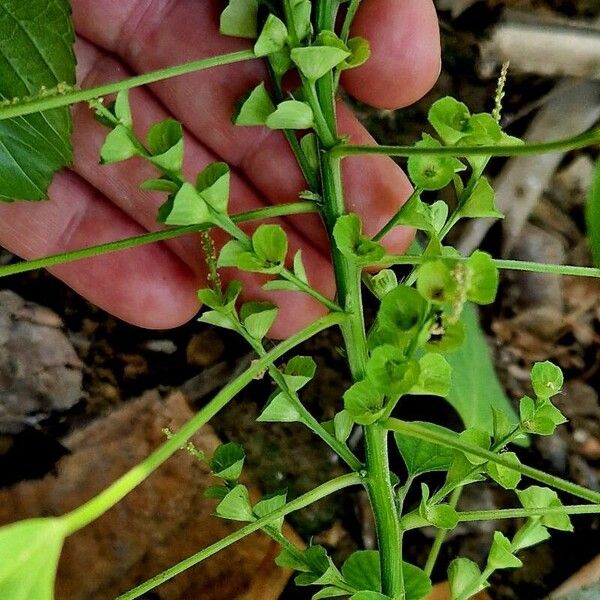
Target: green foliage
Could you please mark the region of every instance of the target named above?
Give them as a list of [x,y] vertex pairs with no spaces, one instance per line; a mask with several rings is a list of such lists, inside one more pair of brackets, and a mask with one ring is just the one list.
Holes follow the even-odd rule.
[[[457,159],[452,157],[419,154],[409,157],[408,164],[408,173],[415,186],[421,189],[434,191],[442,189],[452,182],[456,173],[465,170],[466,166]],[[423,139],[415,144],[415,148],[440,148],[441,144],[428,134],[423,134]]]
[[275,15],[269,14],[261,32],[255,44],[254,51],[256,56],[266,56],[282,50],[287,42],[288,35],[288,31],[285,23]]
[[49,600],[54,599],[54,583],[59,557],[67,532],[62,521],[56,518],[39,518],[22,521],[0,528],[0,597],[10,600],[26,599]]
[[344,408],[353,421],[360,425],[370,425],[380,418],[384,412],[383,397],[380,393],[369,380],[364,380],[353,384],[344,394]]
[[272,129],[293,129],[302,130],[312,128],[314,119],[312,110],[310,106],[303,102],[295,100],[288,100],[280,103],[272,113],[267,116],[266,125]]
[[386,344],[374,349],[366,367],[366,372],[372,386],[381,394],[395,397],[406,393],[417,384],[420,372],[419,363],[413,360],[407,360],[402,351],[392,345]]
[[238,484],[230,490],[216,507],[216,514],[225,519],[246,522],[252,521],[255,519],[249,497],[248,489],[243,484]]
[[350,51],[340,48],[326,45],[320,46],[316,46],[294,48],[291,52],[291,58],[301,72],[307,80],[313,82],[319,79],[338,65],[346,60],[350,55]]
[[340,217],[336,222],[333,231],[333,235],[338,248],[343,254],[358,264],[364,265],[375,263],[383,257],[385,252],[381,245],[372,241],[362,233],[362,225],[359,216],[355,214],[349,214]]
[[228,5],[222,13],[220,21],[220,32],[224,35],[252,39],[256,38],[257,34],[258,0],[229,0]]
[[267,119],[275,110],[275,106],[265,87],[264,82],[261,82],[258,86],[251,91],[247,96],[240,101],[237,111],[234,115],[233,121],[236,125],[245,126],[263,126],[267,124]]
[[245,459],[245,453],[242,446],[233,442],[221,445],[217,448],[209,464],[214,475],[228,481],[237,481],[241,474]]
[[585,215],[588,241],[593,258],[596,265],[600,267],[600,158],[596,160],[592,184],[589,190],[585,210]]
[[[69,91],[75,83],[75,60],[73,52],[74,34],[70,16],[70,3],[66,0],[5,0],[2,4],[3,14],[0,18],[0,99],[27,98],[60,95]],[[11,202],[15,200],[42,200],[46,198],[48,187],[55,173],[72,162],[72,150],[70,139],[72,124],[68,106],[39,113],[0,121],[0,201]]]
[[471,560],[464,558],[459,558],[452,561],[448,569],[448,576],[452,600],[457,600],[470,597],[486,587],[485,583],[481,583],[481,572],[478,566]]

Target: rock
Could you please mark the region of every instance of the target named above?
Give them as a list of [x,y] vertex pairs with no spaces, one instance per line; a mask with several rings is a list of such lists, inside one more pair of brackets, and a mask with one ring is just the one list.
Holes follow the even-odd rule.
[[[205,464],[198,462],[189,453],[182,451],[177,453],[121,502],[94,523],[67,539],[60,562],[56,588],[56,600],[109,600],[234,531],[240,525],[213,517],[216,502],[203,496],[205,488],[215,483]],[[144,458],[164,440],[163,428],[178,429],[193,415],[184,396],[174,393],[164,402],[156,392],[150,392],[67,437],[62,443],[73,452],[58,463],[56,475],[49,475],[38,481],[28,481],[0,491],[0,524],[41,515],[60,515],[82,504]],[[255,534],[217,554],[160,587],[155,598],[162,600],[209,598],[213,600],[276,600],[284,588],[290,573],[275,566],[273,561],[279,550],[278,545],[263,534]],[[210,427],[206,426],[192,439],[197,448],[210,455],[220,442]],[[289,529],[285,532],[295,543],[299,543]]]
[[190,340],[186,349],[187,363],[192,366],[207,367],[216,363],[222,355],[224,350],[224,345],[221,339],[213,329],[207,329],[193,336]]
[[9,290],[1,290],[0,295],[0,433],[18,433],[28,424],[36,423],[54,411],[64,411],[74,406],[82,396],[82,364],[63,330],[63,323],[58,315],[47,308],[24,300]]

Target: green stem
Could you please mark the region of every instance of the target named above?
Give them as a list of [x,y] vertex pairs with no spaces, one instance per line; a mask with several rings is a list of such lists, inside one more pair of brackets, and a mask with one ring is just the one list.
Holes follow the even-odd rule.
[[[424,570],[430,578],[438,558],[439,554],[447,536],[448,530],[443,529],[439,529],[437,533],[429,553]],[[457,487],[452,493],[449,504],[452,508],[455,508],[462,492],[463,487]]]
[[298,289],[306,294],[311,296],[332,311],[343,312],[343,309],[336,303],[332,301],[312,287],[294,275],[293,273],[286,269],[285,269],[279,274],[282,278],[294,284]]
[[330,127],[328,123],[320,103],[315,82],[303,80],[303,88],[305,92],[307,100],[313,112],[315,129],[324,147],[328,149],[336,145],[337,141],[337,137]]
[[419,156],[424,155],[462,157],[475,156],[505,157],[548,153],[557,151],[566,152],[583,148],[600,143],[600,128],[597,127],[587,132],[574,136],[548,142],[534,143],[527,143],[519,145],[493,146],[474,146],[470,147],[450,146],[435,148],[428,148],[409,146],[387,146],[339,145],[331,149],[330,153],[336,157],[344,157],[356,155],[381,155],[401,157]]
[[348,6],[347,11],[340,33],[340,37],[345,44],[348,41],[350,30],[351,25],[357,12],[361,2],[361,0],[350,0]]
[[[53,255],[36,259],[3,266],[0,266],[0,277],[7,276],[68,263],[117,251],[141,246],[171,239],[190,234],[208,230],[214,226],[210,224],[199,224],[178,227],[145,234],[125,239]],[[242,213],[232,216],[233,221],[237,223],[263,219],[315,212],[317,207],[312,201],[299,202],[277,205]]]
[[[553,264],[540,263],[528,261],[497,259],[493,259],[494,264],[500,269],[505,270],[526,271],[531,272],[570,276],[578,276],[596,278],[600,278],[600,268]],[[378,266],[401,265],[419,265],[431,260],[431,257],[408,255],[387,255],[377,262]],[[434,260],[441,260],[466,262],[469,257],[450,257],[438,256]]]
[[62,517],[69,534],[73,533],[98,518],[118,502],[149,476],[157,468],[188,441],[204,424],[216,414],[236,395],[270,364],[295,347],[324,329],[341,323],[345,317],[339,313],[333,313],[313,323],[277,346],[263,357],[253,363],[248,369],[222,390],[175,434],[142,462],[134,467],[97,496],[78,508]]
[[131,600],[135,599],[202,561],[219,552],[227,547],[283,517],[293,512],[306,507],[338,491],[361,483],[361,478],[356,472],[339,477],[319,486],[266,516],[245,526],[208,547],[184,560],[144,583],[120,596],[115,600]]
[[0,120],[12,118],[91,100],[103,96],[138,87],[174,77],[219,66],[223,66],[239,62],[255,59],[254,50],[245,50],[198,60],[157,70],[130,78],[97,86],[93,88],[71,91],[60,95],[34,99],[20,103],[0,106]]
[[[353,471],[358,471],[362,469],[363,465],[347,446],[325,430],[325,429],[303,404],[298,396],[287,384],[281,371],[271,362],[268,366],[268,370],[271,377],[277,385],[288,397],[300,415],[304,424],[319,437],[335,452],[340,456]],[[262,358],[267,355],[262,343],[251,337],[241,324],[237,328],[238,333],[246,340],[258,355]]]
[[407,422],[394,418],[385,420],[383,426],[389,429],[417,439],[421,439],[436,444],[471,454],[518,472],[525,476],[548,486],[596,504],[600,504],[600,493],[533,468],[522,464],[514,464],[512,461],[490,451],[461,441],[458,437],[429,429],[419,424]]
[[570,515],[595,514],[600,514],[600,504],[593,505],[570,505],[555,507],[525,508],[473,511],[465,511],[457,513],[459,522],[468,522],[487,521],[505,519],[540,517],[551,515],[567,514]]
[[400,209],[396,213],[380,230],[372,239],[377,242],[386,236],[396,225],[402,214],[404,207],[412,200],[416,197],[419,197],[424,190],[416,187],[412,193]]

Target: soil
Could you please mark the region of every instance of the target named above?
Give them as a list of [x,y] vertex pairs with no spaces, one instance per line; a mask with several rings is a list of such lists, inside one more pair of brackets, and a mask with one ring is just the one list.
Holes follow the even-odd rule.
[[[84,372],[79,401],[72,407],[39,408],[35,421],[0,436],[0,497],[9,498],[14,487],[45,482],[74,450],[67,440],[150,390],[155,402],[180,388],[198,407],[250,359],[247,349],[236,337],[195,322],[171,331],[147,331],[124,324],[94,307],[44,272],[2,280],[2,285],[29,301],[40,302],[60,316],[65,334],[78,355],[70,359]],[[600,380],[600,283],[596,280],[504,275],[499,300],[483,312],[483,323],[500,378],[514,403],[527,391],[527,371],[535,360],[554,359],[566,372],[566,386],[558,404],[571,421],[552,438],[541,438],[522,454],[522,461],[600,491],[600,405],[597,392]],[[493,0],[474,2],[458,17],[441,12],[445,64],[439,81],[432,93],[411,108],[393,113],[355,106],[379,142],[394,144],[412,143],[426,125],[426,112],[432,101],[447,93],[462,99],[475,111],[490,108],[496,81],[480,79],[476,68],[478,44],[508,6],[578,18],[599,18],[600,4],[595,0]],[[267,493],[287,486],[290,498],[299,494],[344,471],[330,451],[303,427],[294,424],[264,425],[254,421],[272,386],[265,380],[255,382],[210,424],[222,440],[236,440],[246,447],[248,479]],[[558,254],[568,264],[591,264],[585,241],[583,209],[593,153],[577,151],[565,161],[527,224],[525,240],[512,257],[543,261]],[[496,600],[541,599],[598,554],[600,517],[574,517],[575,534],[554,533],[551,540],[524,553],[524,569],[503,571],[492,579],[491,597]],[[355,549],[374,544],[373,525],[363,495],[352,493],[324,501],[295,515],[289,521],[306,542],[311,538],[329,546],[336,560],[341,560]],[[342,340],[331,331],[306,343],[302,352],[315,356],[319,366],[315,380],[307,387],[302,399],[319,420],[330,419],[339,407],[341,393],[348,383],[348,374],[338,350]],[[433,578],[442,581],[448,563],[459,554],[481,562],[489,547],[491,533],[498,527],[508,533],[514,531],[515,523],[490,523],[459,528],[444,547]],[[523,106],[535,106],[557,82],[539,77],[514,74],[509,77],[504,114],[514,135],[522,134],[531,115],[519,119]],[[512,496],[491,486],[478,486],[465,493],[460,505],[465,509],[514,506]],[[408,408],[404,417],[426,419],[458,427],[458,418],[443,401],[434,399]],[[432,541],[428,531],[407,536],[405,547],[410,561],[422,565]],[[502,229],[493,227],[482,246],[498,255],[502,246]],[[312,592],[289,584],[281,596],[283,600],[308,599]],[[147,571],[134,570],[140,581],[154,574],[162,561],[146,560]],[[150,595],[146,598],[201,598],[183,587],[182,595]],[[131,544],[139,544],[146,532],[139,526]],[[87,599],[110,597],[90,590]],[[185,543],[182,548],[190,552],[202,546]],[[398,456],[394,467],[403,471]],[[4,253],[3,262],[15,259]],[[10,520],[5,511],[0,518]]]

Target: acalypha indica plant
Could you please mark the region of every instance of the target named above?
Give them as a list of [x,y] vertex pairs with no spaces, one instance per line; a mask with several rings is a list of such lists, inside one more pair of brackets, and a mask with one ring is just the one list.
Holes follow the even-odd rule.
[[[2,276],[198,232],[208,268],[208,286],[197,293],[204,308],[199,321],[237,332],[257,358],[178,431],[166,431],[163,445],[93,499],[68,514],[19,522],[0,529],[0,599],[52,599],[56,569],[63,541],[110,509],[179,449],[189,448],[188,440],[255,378],[267,374],[274,387],[258,418],[261,423],[300,422],[337,454],[348,471],[305,494],[288,500],[284,489],[253,503],[240,479],[246,456],[241,444],[226,442],[210,457],[193,453],[211,469],[216,484],[206,490],[219,517],[244,523],[240,529],[123,595],[122,600],[134,599],[255,531],[262,531],[282,546],[276,564],[296,571],[297,586],[311,586],[313,600],[337,597],[355,600],[421,600],[431,592],[431,575],[446,534],[462,522],[519,518],[521,524],[511,538],[496,530],[484,565],[459,557],[451,562],[447,573],[452,600],[467,600],[488,586],[494,571],[521,567],[520,551],[548,539],[554,530],[572,531],[571,514],[600,513],[600,494],[520,463],[516,449],[535,435],[549,436],[566,420],[552,402],[563,386],[562,370],[548,361],[535,364],[531,371],[531,394],[520,399],[518,413],[489,406],[488,417],[458,432],[431,423],[402,420],[402,404],[419,395],[448,397],[453,387],[452,353],[465,347],[465,314],[496,299],[500,269],[518,269],[599,277],[598,269],[496,260],[482,250],[465,257],[445,242],[451,229],[462,219],[501,218],[485,169],[492,157],[581,148],[600,142],[600,130],[545,144],[526,144],[504,132],[500,124],[506,72],[502,73],[491,113],[471,113],[465,104],[448,96],[433,103],[428,114],[431,131],[410,147],[358,146],[339,134],[336,102],[341,72],[369,63],[370,41],[348,34],[361,0],[228,0],[220,17],[221,34],[249,40],[248,49],[179,65],[94,88],[79,89],[64,65],[57,86],[34,89],[35,72],[21,74],[20,82],[3,73],[0,131],[11,142],[22,140],[21,151],[45,156],[44,167],[30,176],[48,184],[53,172],[69,160],[69,146],[27,144],[31,131],[49,126],[61,136],[70,134],[68,106],[84,100],[107,131],[100,158],[105,165],[140,157],[154,167],[155,176],[139,183],[143,189],[165,194],[156,219],[166,227],[155,233],[0,268]],[[231,117],[236,126],[280,130],[287,138],[305,180],[305,191],[293,202],[233,215],[229,208],[230,168],[223,161],[208,165],[191,181],[183,175],[184,145],[182,124],[172,119],[153,124],[143,139],[136,134],[128,89],[170,77],[248,60],[263,60],[269,78],[245,93]],[[360,486],[366,490],[376,523],[377,549],[357,551],[337,565],[322,545],[296,546],[282,531],[284,517],[329,495]],[[341,165],[346,156],[376,154],[405,157],[414,192],[375,236],[366,235],[360,216],[347,210]],[[321,423],[302,403],[302,390],[316,374],[315,360],[295,353],[297,346],[327,328],[340,328],[352,383],[344,393],[333,420]],[[223,286],[221,272],[228,269],[260,274],[273,299],[280,290],[309,295],[322,306],[325,315],[276,345],[264,342],[278,314],[278,304],[263,299],[241,303],[242,285],[237,279]],[[329,298],[313,286],[303,263],[302,249],[291,253],[286,230],[272,218],[316,212],[327,232],[337,291]],[[514,492],[515,509],[460,512],[456,507],[462,489],[485,479]],[[427,562],[416,566],[404,560],[403,538],[406,531],[426,527],[438,530]],[[1,198],[40,200],[16,167],[3,165]],[[390,255],[380,241],[398,227],[411,228],[419,233],[408,254]],[[391,472],[388,450],[394,443],[406,466],[402,473]],[[363,309],[363,293],[372,295],[378,306],[375,318],[367,324]],[[455,198],[452,211],[435,193],[449,186]],[[442,474],[441,484],[431,489],[422,477],[434,471]],[[347,441],[358,427],[363,448],[352,450]],[[61,14],[68,17],[68,4],[56,1],[49,8]],[[212,235],[218,229],[227,243],[215,245]],[[583,503],[564,505],[558,492]],[[239,226],[253,220],[252,230]]]

